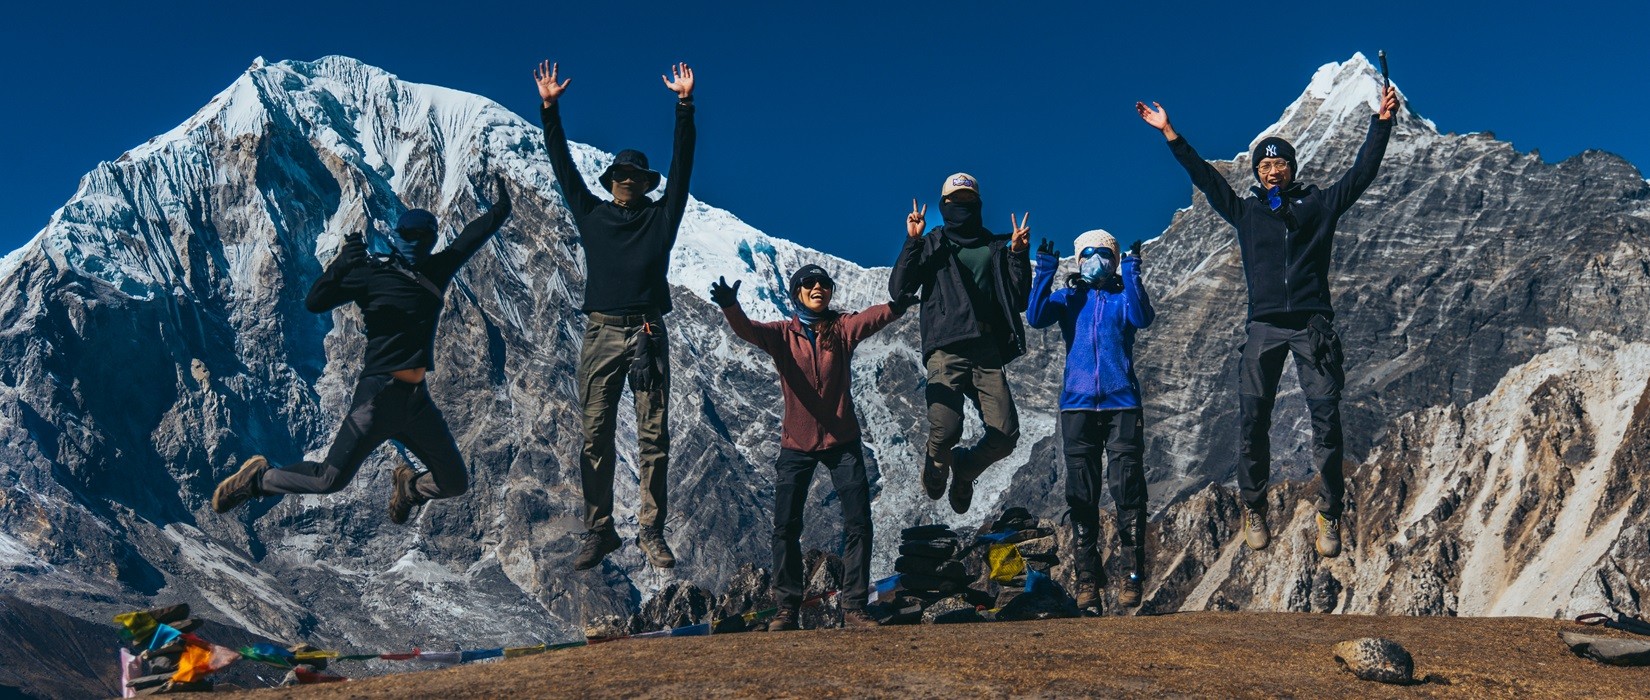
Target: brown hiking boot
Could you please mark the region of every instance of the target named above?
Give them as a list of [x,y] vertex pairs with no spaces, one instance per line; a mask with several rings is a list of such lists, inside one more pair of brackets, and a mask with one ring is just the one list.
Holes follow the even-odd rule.
[[637,545],[644,553],[652,566],[659,569],[669,569],[675,566],[676,560],[664,537],[662,528],[641,527],[638,532],[637,539]]
[[1102,602],[1098,585],[1092,582],[1079,582],[1077,586],[1076,606],[1085,613],[1092,615],[1102,615]]
[[793,631],[798,630],[798,614],[796,609],[792,608],[781,607],[774,616],[770,619],[766,628],[768,632]]
[[408,463],[402,462],[394,468],[392,495],[388,508],[388,518],[394,524],[403,524],[408,520],[412,510],[425,501],[416,490],[415,483],[419,475]]
[[574,561],[574,570],[586,570],[594,567],[601,563],[607,555],[621,547],[623,542],[611,528],[598,531],[587,531],[581,535],[581,547]]
[[1264,504],[1258,508],[1245,505],[1244,511],[1243,532],[1248,547],[1256,551],[1264,550],[1269,544],[1270,538],[1266,520],[1267,514],[1267,508]]
[[1141,602],[1143,591],[1142,581],[1138,573],[1131,572],[1125,578],[1120,588],[1118,596],[1118,602],[1120,606],[1130,608],[1138,606]]
[[1316,541],[1316,549],[1320,556],[1327,558],[1333,558],[1339,555],[1341,551],[1340,527],[1338,518],[1330,519],[1320,513],[1316,517],[1318,535]]
[[843,628],[848,629],[867,629],[881,626],[878,621],[862,609],[850,609],[843,612]]
[[945,494],[949,471],[948,466],[937,462],[933,457],[928,457],[925,461],[922,471],[921,478],[925,494],[932,500],[938,500]]
[[219,483],[214,492],[212,499],[212,507],[218,514],[226,513],[255,497],[263,495],[259,487],[262,476],[270,468],[266,458],[260,455],[255,455],[243,462],[236,472]]

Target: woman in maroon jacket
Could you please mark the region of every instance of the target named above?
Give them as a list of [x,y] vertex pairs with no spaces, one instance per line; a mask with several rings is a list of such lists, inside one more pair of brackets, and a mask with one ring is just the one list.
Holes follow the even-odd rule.
[[783,322],[754,322],[747,317],[737,302],[738,281],[729,287],[723,278],[711,286],[711,299],[721,307],[733,332],[772,356],[779,373],[784,402],[781,448],[776,465],[773,546],[776,597],[780,609],[769,625],[769,631],[797,630],[797,611],[803,601],[804,585],[800,541],[803,509],[816,465],[824,465],[829,471],[844,512],[845,531],[843,611],[845,627],[866,627],[878,624],[863,610],[868,598],[872,528],[869,490],[862,451],[860,430],[850,394],[850,363],[852,352],[859,343],[896,319],[909,304],[900,302],[877,305],[858,313],[840,313],[829,308],[835,284],[825,270],[816,265],[805,265],[790,277],[790,292],[796,303],[796,315]]

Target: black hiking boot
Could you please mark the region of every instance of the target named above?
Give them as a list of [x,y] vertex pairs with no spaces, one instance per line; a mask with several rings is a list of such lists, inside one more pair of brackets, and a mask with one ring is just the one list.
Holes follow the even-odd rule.
[[212,499],[212,505],[215,512],[222,514],[230,511],[251,499],[262,495],[259,485],[263,474],[270,468],[266,459],[259,454],[245,460],[236,472],[219,483],[214,492]]
[[658,569],[669,569],[675,566],[676,560],[665,539],[662,528],[640,527],[636,541],[639,548],[643,551],[651,565]]
[[574,569],[582,571],[595,567],[603,561],[607,555],[621,547],[623,542],[611,528],[598,531],[586,531],[582,536],[581,548],[574,561]]
[[862,609],[850,609],[844,611],[842,624],[844,629],[867,629],[881,626],[878,621]]
[[1123,607],[1128,608],[1136,607],[1140,604],[1143,593],[1142,579],[1138,573],[1130,572],[1126,576],[1121,585],[1118,596],[1118,604]]
[[939,463],[939,459],[929,456],[925,461],[921,476],[922,483],[926,496],[932,500],[938,500],[945,495],[949,470],[948,465]]
[[391,522],[398,525],[405,524],[409,518],[412,510],[425,502],[416,489],[415,484],[419,474],[407,462],[402,462],[394,468],[392,494],[388,508],[388,517]]
[[795,608],[781,607],[769,621],[766,628],[768,632],[793,631],[798,630],[798,612]]

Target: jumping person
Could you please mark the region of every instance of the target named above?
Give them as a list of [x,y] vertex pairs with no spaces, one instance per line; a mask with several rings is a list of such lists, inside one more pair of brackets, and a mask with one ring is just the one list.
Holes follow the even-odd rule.
[[[920,293],[922,349],[927,376],[926,394],[930,428],[921,480],[928,498],[939,500],[951,478],[949,502],[955,513],[966,513],[972,501],[974,480],[989,466],[1011,454],[1020,436],[1018,417],[1005,375],[1005,366],[1026,351],[1025,336],[1020,314],[1025,310],[1030,286],[1029,228],[1011,214],[1011,235],[995,235],[983,225],[977,180],[964,172],[947,177],[942,186],[941,213],[945,223],[924,235],[926,204],[919,209],[916,202],[907,218],[907,238],[890,276],[890,296],[897,299]],[[973,402],[986,428],[980,440],[972,447],[960,447],[964,397]]]
[[1169,148],[1217,213],[1236,228],[1249,294],[1247,334],[1240,363],[1240,448],[1238,474],[1241,495],[1247,506],[1243,529],[1247,545],[1258,551],[1269,544],[1265,490],[1269,480],[1271,416],[1285,357],[1293,354],[1299,380],[1310,410],[1314,436],[1313,454],[1320,477],[1316,548],[1322,557],[1336,557],[1341,549],[1339,518],[1344,510],[1343,437],[1339,404],[1344,383],[1342,346],[1334,328],[1328,276],[1332,258],[1333,237],[1338,221],[1375,178],[1390,137],[1398,100],[1395,88],[1387,87],[1352,169],[1327,189],[1299,183],[1294,147],[1282,137],[1270,136],[1259,141],[1250,158],[1258,184],[1247,198],[1240,197],[1214,167],[1205,162],[1173,127],[1161,105],[1136,102],[1137,111],[1145,122],[1163,133]]
[[622,545],[614,524],[615,433],[619,398],[628,377],[635,400],[641,494],[637,543],[655,568],[672,568],[676,563],[662,530],[667,518],[669,347],[663,316],[672,310],[666,272],[685,209],[696,138],[693,97],[694,73],[686,64],[677,64],[663,82],[677,97],[673,156],[664,197],[656,201],[645,196],[660,183],[660,174],[648,168],[648,158],[638,150],[621,150],[599,180],[614,198],[608,202],[590,192],[575,165],[559,113],[559,101],[571,80],[558,80],[557,66],[546,61],[535,70],[546,144],[552,168],[578,231],[586,262],[586,285],[581,309],[588,317],[577,372],[584,439],[579,462],[587,528],[574,562],[576,571],[594,567]]
[[803,510],[816,466],[828,469],[844,514],[844,626],[869,627],[878,624],[863,610],[868,601],[872,537],[869,489],[861,444],[861,433],[851,394],[850,358],[858,344],[899,317],[909,303],[893,302],[874,306],[857,313],[830,310],[835,284],[826,271],[817,265],[804,265],[790,276],[789,290],[796,314],[782,322],[754,322],[745,315],[736,298],[740,281],[729,287],[723,278],[711,286],[711,298],[721,308],[733,332],[771,356],[779,375],[784,402],[780,449],[776,465],[773,546],[774,588],[779,610],[769,624],[769,631],[795,630],[805,586],[800,538],[803,524]]
[[306,306],[312,313],[324,313],[351,301],[361,308],[367,336],[363,364],[350,408],[323,462],[303,461],[274,470],[263,455],[255,455],[216,487],[212,501],[215,512],[226,513],[252,498],[290,494],[336,493],[347,485],[370,454],[386,440],[396,440],[429,469],[421,474],[404,462],[394,468],[389,520],[403,524],[414,508],[430,500],[460,496],[467,490],[467,472],[458,448],[427,389],[426,374],[434,369],[434,340],[445,291],[460,268],[498,230],[512,209],[503,178],[498,178],[493,207],[472,222],[441,252],[431,253],[437,238],[437,219],[422,208],[408,211],[399,218],[387,260],[370,256],[362,233],[352,234],[307,295]]
[[1110,492],[1118,510],[1118,531],[1127,572],[1117,599],[1125,607],[1137,606],[1141,599],[1147,495],[1142,459],[1144,451],[1142,399],[1132,357],[1136,331],[1150,326],[1156,316],[1140,278],[1138,255],[1121,257],[1116,239],[1103,229],[1082,233],[1074,242],[1080,270],[1067,278],[1067,287],[1051,292],[1060,256],[1047,239],[1038,249],[1026,321],[1034,328],[1046,328],[1058,322],[1066,348],[1063,389],[1060,396],[1060,424],[1066,468],[1066,499],[1070,510],[1076,554],[1078,608],[1098,614],[1103,577],[1097,543],[1100,490],[1103,479],[1102,449],[1108,454]]

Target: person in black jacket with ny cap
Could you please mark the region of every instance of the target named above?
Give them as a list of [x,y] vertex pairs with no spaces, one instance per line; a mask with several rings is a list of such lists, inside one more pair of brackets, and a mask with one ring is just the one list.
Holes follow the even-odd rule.
[[468,478],[460,452],[426,386],[425,375],[434,369],[434,340],[445,291],[458,271],[500,227],[512,209],[503,178],[498,178],[493,207],[467,225],[443,251],[432,253],[437,237],[437,221],[430,212],[415,208],[400,216],[390,240],[393,251],[385,260],[370,256],[362,233],[352,234],[307,295],[306,308],[318,314],[352,302],[361,308],[367,339],[363,364],[350,408],[325,458],[272,469],[264,456],[256,454],[216,487],[212,501],[215,512],[225,513],[253,498],[286,494],[336,493],[348,484],[367,457],[386,440],[396,440],[429,469],[421,474],[404,462],[395,468],[389,519],[404,524],[413,509],[426,501],[465,494]]
[[1162,105],[1136,102],[1137,111],[1144,121],[1164,134],[1170,149],[1214,210],[1236,228],[1249,294],[1247,337],[1240,362],[1240,447],[1238,481],[1247,508],[1243,530],[1247,544],[1256,551],[1268,546],[1266,486],[1269,480],[1271,416],[1285,357],[1292,354],[1310,412],[1314,435],[1313,455],[1320,477],[1317,550],[1322,557],[1336,557],[1341,549],[1339,522],[1344,506],[1344,447],[1339,403],[1345,380],[1341,342],[1334,329],[1328,278],[1335,230],[1339,220],[1375,178],[1390,137],[1398,101],[1395,87],[1383,88],[1378,113],[1371,118],[1368,134],[1351,170],[1326,189],[1298,182],[1294,147],[1281,137],[1270,136],[1257,143],[1250,160],[1257,182],[1249,197],[1240,197],[1217,170],[1207,162],[1174,130]]
[[[942,183],[941,212],[945,223],[924,235],[926,204],[919,208],[915,201],[907,220],[907,238],[891,273],[890,296],[899,300],[916,294],[920,301],[922,349],[927,376],[926,394],[930,428],[921,480],[928,498],[939,500],[950,476],[949,504],[956,513],[967,513],[972,501],[974,480],[992,464],[1010,455],[1020,435],[1017,413],[1005,375],[1005,365],[1026,352],[1022,313],[1026,310],[1030,289],[1029,228],[1011,214],[1012,234],[996,235],[983,225],[978,182],[967,173],[955,173]],[[986,429],[974,446],[960,448],[964,398],[976,405]]]
[[664,197],[653,201],[646,195],[660,184],[660,174],[648,168],[647,156],[637,150],[621,150],[599,179],[614,197],[610,202],[590,192],[575,165],[559,113],[559,100],[571,80],[559,80],[558,66],[545,61],[535,70],[546,146],[555,177],[580,234],[586,265],[586,284],[582,309],[588,318],[577,371],[584,437],[580,458],[585,530],[574,564],[575,571],[593,568],[621,546],[613,518],[613,483],[615,476],[615,435],[619,398],[628,376],[635,402],[641,499],[637,543],[655,568],[672,568],[676,561],[662,533],[667,517],[669,354],[664,315],[672,310],[667,279],[670,256],[684,214],[696,140],[693,97],[694,73],[685,63],[674,66],[670,77],[660,77],[676,96],[674,150]]

